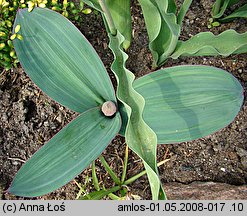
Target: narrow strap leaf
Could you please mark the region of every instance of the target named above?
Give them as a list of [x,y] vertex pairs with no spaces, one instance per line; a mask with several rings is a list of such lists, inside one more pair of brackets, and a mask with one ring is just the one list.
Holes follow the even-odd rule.
[[216,19],[221,17],[221,15],[222,17],[229,4],[230,0],[216,0],[216,1],[213,6],[212,10],[212,14],[213,18],[215,18]]
[[180,26],[181,28],[182,24],[184,17],[186,14],[192,2],[192,0],[184,0],[182,5],[179,11],[177,18],[177,22]]
[[125,63],[127,59],[127,54],[123,52],[122,48],[122,44],[125,38],[119,33],[115,36],[109,34],[110,42],[109,46],[112,50],[114,54],[114,61],[112,65],[112,70],[115,74],[118,82],[117,97],[123,104],[125,108],[126,113],[122,113],[122,115],[127,114],[128,118],[125,135],[126,142],[131,149],[133,151],[143,160],[147,173],[151,188],[152,194],[153,199],[165,199],[165,195],[160,183],[160,180],[158,174],[156,161],[156,157],[157,139],[155,134],[144,121],[142,117],[142,114],[144,106],[144,98],[133,89],[132,84],[134,80],[134,74],[125,68]]
[[91,45],[75,26],[71,22],[61,15],[51,10],[40,8],[35,8],[29,13],[27,9],[19,10],[15,22],[14,28],[20,24],[20,31],[17,33],[23,36],[23,40],[15,39],[14,46],[20,61],[25,71],[39,88],[55,100],[75,111],[79,112],[83,112],[91,108],[98,106],[106,101],[116,101],[114,90],[109,77],[103,64],[99,57]]
[[155,66],[158,66],[164,63],[170,55],[175,49],[180,32],[180,27],[177,23],[177,19],[176,15],[172,11],[174,10],[168,11],[169,7],[166,5],[168,1],[164,1],[158,0],[160,1],[148,0],[139,0],[143,13],[149,38],[149,47],[152,53],[154,60]]
[[166,13],[171,13],[176,14],[177,12],[177,6],[175,0],[165,0],[167,1],[161,0],[151,0],[151,1],[153,4],[158,6],[159,10],[160,10]]
[[204,66],[175,66],[177,67],[166,68],[139,78],[134,82],[134,86],[137,91],[142,94],[145,100],[144,119],[157,135],[159,145],[189,141],[206,136],[228,125],[235,117],[238,113],[243,102],[243,89],[239,82],[229,73],[223,70],[214,67]]
[[107,23],[107,19],[105,19],[105,15],[99,3],[99,1],[105,1],[105,4],[110,12],[115,25],[116,29],[120,31],[120,32],[125,38],[123,45],[123,47],[126,51],[129,47],[131,42],[132,35],[131,37],[132,32],[131,23],[130,2],[130,0],[85,0],[86,3],[102,13],[104,20],[106,28],[109,34],[109,23]]
[[119,186],[115,186],[115,187],[108,189],[103,189],[99,191],[94,191],[80,198],[80,200],[99,200],[103,198],[105,196],[109,195],[109,194],[117,191],[122,188]]
[[40,196],[52,191],[64,185],[70,181],[89,165],[93,161],[97,158],[116,135],[121,127],[121,122],[119,113],[113,118],[107,118],[103,116],[99,108],[93,108],[81,114],[64,128],[30,158],[21,168],[16,175],[8,191],[13,194],[20,196],[27,196],[29,197]]
[[86,3],[86,4],[99,11],[102,12],[101,8],[98,2],[98,0],[84,0],[82,1]]
[[217,55],[228,56],[232,54],[238,54],[247,52],[247,32],[240,34],[233,30],[227,30],[218,35],[215,35],[210,32],[202,32],[194,36],[186,41],[179,41],[179,42],[174,52],[171,56],[171,58],[176,59],[181,56],[208,56],[212,55],[213,56]]
[[101,156],[99,158],[102,164],[107,172],[115,183],[115,184],[120,185],[121,185],[121,181],[120,180],[113,170],[111,168],[107,162],[104,158],[105,157]]
[[132,32],[131,23],[130,4],[130,0],[106,0],[107,4],[108,7],[110,11],[116,27],[119,31],[124,37],[125,39],[123,43],[123,47],[126,51],[129,47],[131,42],[131,37]]
[[233,20],[231,19],[240,18],[247,18],[247,4],[246,4],[242,6],[229,15],[225,17],[220,19],[220,22],[227,22]]
[[92,177],[94,188],[97,190],[95,191],[100,191],[100,188],[97,176],[96,170],[95,161],[93,161],[92,166]]

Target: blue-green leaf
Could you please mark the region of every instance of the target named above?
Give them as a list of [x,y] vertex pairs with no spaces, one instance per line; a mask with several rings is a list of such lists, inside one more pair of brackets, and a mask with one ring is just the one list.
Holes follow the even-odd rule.
[[172,54],[170,58],[176,59],[182,56],[210,56],[210,55],[214,56],[219,55],[224,56],[228,56],[231,54],[238,54],[247,52],[247,32],[240,34],[234,30],[230,29],[225,31],[218,35],[214,35],[213,33],[209,32],[202,32],[195,35],[186,41],[179,41],[175,50]]
[[102,12],[101,9],[100,4],[99,6],[98,0],[83,0],[83,2],[84,2],[88,5],[101,12]]
[[247,4],[246,4],[242,6],[229,15],[225,17],[220,19],[220,22],[227,22],[233,20],[231,19],[240,18],[247,18]]
[[130,0],[84,0],[85,2],[86,3],[102,13],[103,18],[104,18],[106,28],[110,33],[109,24],[105,18],[104,10],[102,10],[101,5],[100,7],[99,1],[105,1],[105,4],[110,12],[115,26],[118,31],[123,35],[125,39],[123,45],[123,47],[126,51],[129,47],[131,42],[132,34],[131,22],[130,5]]
[[144,17],[149,38],[149,47],[154,59],[155,66],[158,66],[164,63],[170,55],[174,50],[176,46],[180,32],[180,25],[177,24],[177,18],[175,12],[177,7],[169,7],[169,2],[173,2],[172,0],[168,1],[164,1],[160,0],[157,1],[153,0],[139,0],[143,13]]
[[52,98],[62,104],[77,112],[83,112],[100,104],[106,101],[116,101],[113,86],[101,60],[91,45],[75,26],[71,22],[61,15],[51,10],[39,8],[34,8],[31,13],[26,10],[19,10],[17,14],[14,27],[20,24],[21,28],[18,34],[23,35],[23,40],[15,39],[14,46],[21,64],[26,72],[38,87]]
[[137,79],[134,83],[135,89],[143,96],[145,100],[144,119],[150,127],[157,133],[158,143],[163,144],[176,143],[193,140],[210,134],[228,125],[235,117],[239,111],[243,101],[243,89],[239,82],[230,74],[223,70],[214,67],[204,66],[175,66],[177,67],[166,68]]
[[129,47],[131,42],[132,32],[131,23],[130,4],[130,0],[106,0],[108,8],[110,12],[117,30],[123,35],[125,39],[123,43],[123,47],[126,51]]
[[133,87],[133,82],[135,77],[133,73],[126,69],[125,64],[128,57],[126,53],[123,50],[122,44],[124,40],[124,38],[119,31],[116,36],[109,34],[110,40],[109,46],[112,50],[114,54],[114,61],[111,68],[115,74],[118,82],[117,97],[123,105],[123,109],[120,110],[122,116],[127,115],[126,127],[125,134],[126,142],[130,149],[136,153],[143,161],[147,174],[149,180],[152,193],[152,198],[156,200],[158,199],[165,199],[166,197],[161,184],[158,173],[156,159],[157,139],[156,135],[150,127],[146,123],[143,119],[143,111],[145,102],[143,98]]
[[31,197],[43,195],[52,191],[64,185],[70,181],[89,165],[93,161],[97,158],[116,135],[121,127],[121,122],[119,113],[118,112],[114,118],[106,118],[101,112],[99,108],[93,108],[81,114],[74,120],[65,127],[46,144],[39,150],[24,164],[16,175],[8,191],[19,196],[26,196]]
[[216,0],[213,6],[212,11],[212,17],[216,19],[217,19],[223,16],[223,15],[226,10],[226,9],[235,4],[239,2],[241,0]]
[[226,9],[227,8],[230,1],[231,0],[216,0],[216,1],[213,6],[212,10],[212,14],[213,18],[220,18],[224,13]]

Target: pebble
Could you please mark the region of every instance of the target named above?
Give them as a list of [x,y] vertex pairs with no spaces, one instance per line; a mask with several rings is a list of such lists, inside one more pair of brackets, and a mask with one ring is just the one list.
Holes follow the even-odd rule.
[[62,121],[62,117],[61,113],[59,113],[56,119],[60,124]]
[[221,171],[226,172],[226,169],[224,168],[220,168]]
[[17,161],[12,161],[12,163],[15,167],[16,166],[19,164]]
[[46,127],[50,126],[49,125],[49,122],[47,121],[46,121],[42,124]]
[[1,117],[2,121],[7,122],[8,122],[8,118],[6,113],[2,113],[2,116]]
[[247,172],[247,156],[241,158],[241,163],[245,171],[246,170]]
[[247,157],[247,151],[246,150],[242,148],[237,148],[236,146],[236,151],[239,156],[242,157]]
[[241,69],[239,69],[238,72],[241,73],[244,71]]
[[57,128],[55,124],[54,123],[53,121],[50,125],[51,129],[56,129]]

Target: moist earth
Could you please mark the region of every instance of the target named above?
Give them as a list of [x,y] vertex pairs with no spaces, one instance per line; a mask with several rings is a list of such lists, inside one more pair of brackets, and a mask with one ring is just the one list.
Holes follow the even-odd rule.
[[[13,178],[21,166],[43,145],[78,114],[69,110],[52,100],[46,95],[31,81],[20,66],[9,71],[1,70],[0,82],[0,199],[25,199],[5,192],[10,185]],[[217,184],[225,183],[221,190],[223,192],[230,188],[240,193],[246,189],[247,175],[247,104],[246,99],[240,111],[232,123],[225,128],[209,136],[193,141],[170,145],[158,145],[158,161],[169,159],[165,164],[159,167],[161,181],[172,199],[190,199],[188,193],[182,193],[183,189],[200,188],[202,183],[213,182]],[[148,38],[141,9],[136,0],[132,2],[133,42],[128,51],[129,58],[126,66],[138,77],[153,71],[152,66],[152,57],[148,47]],[[195,64],[215,66],[230,72],[240,81],[246,92],[247,71],[246,54],[225,57],[183,57],[177,60],[169,59],[163,67],[167,67],[185,64]],[[113,60],[113,55],[107,46],[108,40],[100,14],[94,12],[88,15],[83,15],[83,23],[75,23],[97,51],[115,84],[114,78],[110,71],[110,66]],[[213,0],[198,0],[193,2],[184,20],[182,32],[180,39],[185,40],[202,31],[209,31],[207,27]],[[94,191],[91,176],[91,166],[68,184],[50,194],[32,199],[76,199],[79,189],[77,182],[87,192]],[[103,153],[105,158],[115,172],[121,176],[125,151],[125,141],[123,137],[117,136]],[[127,187],[129,199],[152,199],[147,178],[143,176]],[[243,19],[239,19],[226,24],[222,24],[218,27],[210,29],[212,33],[218,34],[227,29],[231,28],[241,33],[247,31],[247,22]],[[131,177],[144,169],[141,161],[134,153],[129,150],[129,156],[127,178]],[[114,185],[108,174],[97,159],[96,168],[100,184],[108,188]],[[211,199],[223,198],[217,195],[213,196],[211,190],[202,190],[203,196],[193,198],[200,199]],[[237,198],[246,199],[246,193]],[[181,189],[180,196],[175,192]],[[235,198],[232,194],[228,196]]]

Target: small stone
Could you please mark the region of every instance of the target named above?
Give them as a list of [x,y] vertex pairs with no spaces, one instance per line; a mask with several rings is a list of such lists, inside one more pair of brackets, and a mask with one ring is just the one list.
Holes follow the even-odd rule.
[[46,121],[43,123],[45,127],[48,127],[49,125],[49,123],[50,122]]
[[16,165],[17,167],[18,163],[17,161],[13,161],[12,163],[15,167]]
[[53,130],[57,128],[54,122],[53,121],[50,125],[51,129]]
[[226,169],[224,168],[220,168],[221,171],[226,172]]
[[7,122],[8,121],[8,117],[6,113],[3,113],[1,119],[2,117],[2,121]]
[[60,124],[62,121],[62,116],[60,112],[56,118],[56,119]]
[[241,157],[247,157],[247,151],[245,149],[236,147],[237,154]]
[[244,169],[247,170],[247,156],[241,158],[241,163]]

